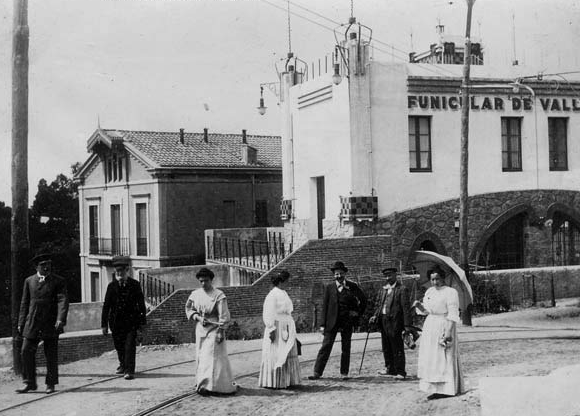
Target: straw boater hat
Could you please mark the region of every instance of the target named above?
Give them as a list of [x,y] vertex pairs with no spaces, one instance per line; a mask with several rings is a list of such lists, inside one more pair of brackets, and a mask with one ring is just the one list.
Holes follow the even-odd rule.
[[390,267],[382,270],[382,274],[386,276],[387,276],[394,273],[396,274],[398,271],[398,269],[394,267]]
[[33,265],[37,265],[40,263],[53,260],[52,259],[52,253],[44,252],[42,252],[33,257],[31,261]]

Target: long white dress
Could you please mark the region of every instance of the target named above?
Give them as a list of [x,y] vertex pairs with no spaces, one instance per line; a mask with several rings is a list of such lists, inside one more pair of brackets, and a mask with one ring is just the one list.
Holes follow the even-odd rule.
[[450,287],[444,286],[439,288],[431,287],[426,291],[423,301],[423,306],[429,314],[424,323],[419,348],[418,369],[419,385],[421,390],[431,394],[457,395],[464,391],[464,384],[459,355],[456,324],[451,334],[453,340],[451,346],[444,348],[440,343],[448,321],[459,322],[459,301],[457,291]]
[[[295,322],[291,315],[293,308],[292,302],[286,291],[275,286],[265,298],[263,310],[263,319],[265,326],[262,349],[262,358],[259,379],[259,386],[271,388],[285,388],[289,386],[300,384],[300,370],[297,346]],[[275,339],[271,342],[270,335],[274,331]]]
[[237,387],[234,383],[226,345],[225,336],[223,341],[218,343],[216,339],[219,331],[223,331],[223,325],[230,321],[230,316],[225,295],[221,290],[213,288],[209,293],[200,288],[192,292],[187,301],[185,309],[187,318],[191,319],[197,315],[217,324],[208,324],[204,327],[198,322],[196,326],[196,360],[197,364],[196,373],[196,391],[203,392],[203,391],[227,394],[236,392]]

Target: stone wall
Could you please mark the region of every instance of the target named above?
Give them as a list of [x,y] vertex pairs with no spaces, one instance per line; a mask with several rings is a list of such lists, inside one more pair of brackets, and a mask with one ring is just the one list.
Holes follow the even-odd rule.
[[[391,241],[390,236],[372,236],[366,237],[339,239],[311,240],[289,256],[250,286],[221,287],[227,297],[232,320],[231,331],[239,331],[240,338],[254,338],[261,335],[263,329],[262,318],[262,308],[265,297],[272,287],[270,280],[271,275],[281,269],[287,270],[291,276],[289,287],[286,289],[294,304],[294,316],[299,330],[309,331],[318,326],[320,309],[322,304],[323,285],[334,280],[329,268],[334,261],[341,260],[349,267],[348,278],[364,285],[371,281],[380,279],[380,271],[385,267],[393,265]],[[175,292],[148,315],[148,324],[144,336],[144,343],[191,342],[194,338],[194,324],[185,319],[184,306],[191,291],[183,289]]]
[[[475,262],[487,239],[507,220],[518,214],[525,215],[524,229],[525,247],[524,259],[526,267],[545,266],[551,265],[551,230],[543,224],[552,217],[554,211],[564,212],[580,225],[580,191],[544,190],[528,190],[474,195],[469,198],[469,227],[468,234],[469,242],[470,262]],[[393,256],[408,265],[411,254],[418,249],[423,240],[431,240],[437,246],[439,252],[455,259],[459,259],[459,234],[455,224],[458,219],[459,199],[454,199],[410,210],[394,213],[375,222],[356,222],[356,235],[393,235]]]

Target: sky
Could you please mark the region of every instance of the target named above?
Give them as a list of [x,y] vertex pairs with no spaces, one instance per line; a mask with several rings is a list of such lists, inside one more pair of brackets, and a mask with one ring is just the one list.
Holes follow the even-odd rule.
[[[374,60],[404,62],[410,51],[423,52],[438,39],[434,27],[440,23],[448,34],[464,35],[467,9],[465,0],[254,0],[29,0],[30,51],[29,94],[29,204],[33,202],[39,180],[43,178],[50,182],[61,172],[70,176],[70,165],[87,160],[86,141],[97,127],[112,129],[202,132],[204,127],[213,132],[236,133],[247,128],[248,134],[280,134],[276,96],[266,88],[264,92],[267,114],[261,117],[257,111],[261,83],[274,83],[289,50],[305,62],[317,62],[333,51],[335,41],[334,28],[342,36],[341,24],[347,22],[352,10],[357,21],[373,29]],[[514,56],[531,71],[558,72],[580,69],[580,0],[477,0],[473,8],[472,35],[482,38],[486,62],[495,66],[509,65]],[[11,89],[13,1],[0,1],[0,200],[11,206]]]

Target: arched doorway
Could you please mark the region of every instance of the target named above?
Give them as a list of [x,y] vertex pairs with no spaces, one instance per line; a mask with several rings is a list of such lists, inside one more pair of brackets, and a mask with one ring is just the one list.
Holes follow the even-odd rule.
[[422,241],[419,247],[419,250],[424,250],[428,251],[437,252],[438,251],[436,245],[430,240],[426,240]]
[[524,223],[527,213],[523,212],[510,218],[501,224],[493,234],[488,238],[479,254],[477,261],[478,266],[482,267],[489,270],[498,269],[507,269],[520,268],[524,267]]
[[552,232],[552,255],[553,265],[558,266],[576,265],[580,263],[580,229],[579,225],[574,219],[562,212],[557,211],[553,213]]

